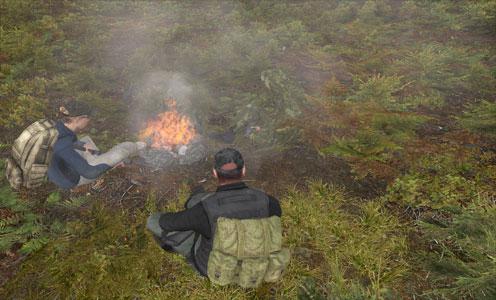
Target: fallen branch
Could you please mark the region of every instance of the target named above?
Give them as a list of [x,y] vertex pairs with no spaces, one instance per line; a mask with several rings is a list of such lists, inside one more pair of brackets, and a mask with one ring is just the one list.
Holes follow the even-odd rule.
[[132,183],[131,184],[122,195],[119,202],[121,203],[124,197],[135,185],[136,184]]

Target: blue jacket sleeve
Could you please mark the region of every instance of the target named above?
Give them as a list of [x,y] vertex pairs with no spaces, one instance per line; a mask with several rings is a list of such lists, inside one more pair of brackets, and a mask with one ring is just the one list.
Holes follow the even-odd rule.
[[64,160],[64,162],[76,171],[79,175],[89,179],[95,179],[110,168],[110,166],[106,164],[99,164],[95,166],[89,165],[86,160],[73,149],[71,147],[67,147],[57,154]]

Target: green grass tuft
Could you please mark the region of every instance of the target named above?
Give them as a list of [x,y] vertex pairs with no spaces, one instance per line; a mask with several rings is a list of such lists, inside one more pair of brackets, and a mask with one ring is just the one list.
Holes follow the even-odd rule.
[[[194,299],[262,299],[274,293],[276,297],[293,299],[304,291],[309,280],[315,280],[317,289],[340,298],[356,295],[363,297],[376,297],[395,292],[394,285],[408,272],[408,265],[404,258],[406,249],[404,230],[395,217],[387,213],[379,202],[364,202],[346,197],[341,189],[318,182],[311,182],[306,192],[292,190],[282,199],[284,239],[292,252],[292,260],[282,281],[275,284],[265,284],[255,290],[244,290],[240,288],[212,286],[210,282],[196,274],[181,256],[163,252],[143,226],[150,210],[154,210],[154,196],[149,197],[147,208],[132,217],[126,211],[116,212],[97,204],[80,220],[67,223],[67,230],[71,234],[50,241],[44,248],[28,258],[15,278],[8,282],[3,291],[15,298],[32,299],[39,297],[64,298],[71,296],[78,298],[128,298],[139,297],[147,299],[163,298],[168,299],[190,297]],[[169,211],[180,209],[187,196],[187,189],[182,188],[178,198],[164,209]]]

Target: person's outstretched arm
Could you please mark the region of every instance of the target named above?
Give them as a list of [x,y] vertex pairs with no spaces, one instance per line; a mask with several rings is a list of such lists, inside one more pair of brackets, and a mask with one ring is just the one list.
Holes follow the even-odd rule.
[[101,174],[110,169],[109,165],[103,163],[95,166],[89,165],[87,161],[73,149],[70,147],[68,147],[57,153],[64,161],[68,165],[76,171],[79,175],[89,179],[94,179],[98,178]]
[[177,231],[183,231],[192,230],[199,233],[207,238],[211,238],[211,231],[207,216],[205,211],[201,203],[199,203],[188,209],[179,212],[173,213],[163,213],[159,220],[160,227],[166,232]]

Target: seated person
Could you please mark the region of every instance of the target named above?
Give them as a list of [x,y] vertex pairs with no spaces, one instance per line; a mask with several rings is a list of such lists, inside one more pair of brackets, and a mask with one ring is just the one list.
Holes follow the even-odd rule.
[[[209,268],[209,256],[212,250],[216,227],[218,218],[251,219],[268,218],[272,216],[281,216],[281,208],[277,199],[259,190],[249,188],[242,180],[246,170],[242,156],[236,149],[226,148],[215,154],[215,164],[212,174],[218,181],[217,191],[213,193],[205,193],[202,189],[196,189],[187,201],[185,210],[175,213],[156,213],[150,216],[147,221],[147,227],[153,234],[155,238],[165,250],[177,252],[185,256],[188,262],[203,276],[207,276],[211,279]],[[278,233],[280,242],[281,233],[280,228]]]
[[64,107],[60,107],[60,119],[55,126],[58,132],[58,136],[53,148],[53,152],[47,173],[48,179],[62,189],[68,189],[93,182],[106,171],[117,165],[130,156],[135,154],[140,150],[146,148],[146,143],[140,142],[124,142],[115,146],[106,153],[100,154],[97,147],[89,137],[85,137],[78,141],[76,134],[82,132],[89,124],[92,111],[91,107],[86,103],[78,101],[71,101]]

